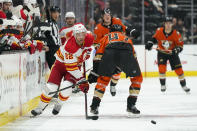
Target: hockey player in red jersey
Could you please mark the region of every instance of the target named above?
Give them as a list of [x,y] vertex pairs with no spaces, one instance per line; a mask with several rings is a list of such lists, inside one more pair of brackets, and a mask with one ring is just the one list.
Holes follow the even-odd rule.
[[[81,23],[76,23],[75,15],[74,12],[67,12],[65,15],[65,22],[67,26],[62,28],[60,31],[60,36],[62,45],[64,45],[64,44],[66,41],[67,40],[71,37],[73,36],[73,29],[74,25],[79,24]],[[78,86],[74,87],[73,86],[73,91],[71,92],[76,93],[77,93],[81,91],[78,87]]]
[[183,49],[183,41],[180,33],[174,29],[172,27],[172,17],[166,17],[165,19],[164,26],[157,29],[156,33],[153,36],[148,42],[145,46],[146,49],[151,50],[153,45],[157,43],[158,45],[157,51],[158,51],[157,57],[158,63],[160,81],[161,87],[161,91],[164,92],[166,91],[166,75],[167,61],[169,60],[171,67],[172,70],[174,70],[178,77],[180,81],[181,86],[185,92],[189,92],[190,90],[191,89],[186,86],[186,81],[184,77],[184,73],[182,67],[182,65],[180,59],[178,55]]
[[80,23],[76,23],[75,15],[74,12],[67,12],[65,15],[65,20],[66,26],[62,28],[61,28],[60,32],[60,36],[62,45],[64,45],[64,44],[66,41],[67,40],[72,36],[73,36],[73,30],[72,32],[74,25],[79,24]]
[[[122,26],[123,30],[127,35],[128,36],[132,36],[130,37],[137,38],[139,36],[139,32],[133,28],[124,26],[119,18],[112,17],[112,14],[109,8],[107,8],[102,11],[102,23],[97,24],[97,25],[94,30],[95,39],[94,41],[94,45],[96,49],[101,45],[100,41],[105,35],[109,33],[110,27],[115,24],[118,24]],[[115,87],[118,82],[118,81],[120,78],[120,76],[121,70],[116,70],[117,74],[113,75],[112,78],[110,85],[110,92],[112,96],[115,96],[116,94],[116,89]],[[96,74],[95,70],[92,70],[89,75],[88,78],[89,83],[93,83],[97,81],[97,76],[98,78],[97,72]],[[93,66],[96,62],[96,60],[94,60],[94,62]],[[94,66],[93,68],[95,68]]]
[[[44,109],[48,104],[51,100],[54,94],[49,95],[49,92],[57,91],[59,86],[60,86],[60,89],[66,87],[70,86],[86,79],[81,70],[81,64],[86,61],[89,57],[91,50],[91,46],[93,43],[94,38],[92,34],[88,33],[86,29],[83,24],[79,24],[74,26],[73,31],[73,36],[62,46],[59,49],[55,54],[56,58],[55,64],[54,64],[49,77],[48,82],[43,92],[40,97],[40,102],[37,108],[31,111],[32,115],[36,116],[37,115],[41,114]],[[58,93],[58,98],[57,102],[54,106],[54,108],[52,112],[55,116],[58,114],[61,108],[63,103],[68,99],[72,92],[72,88],[69,88]],[[87,81],[84,83],[79,85],[79,87],[82,91],[87,93],[89,88],[89,85]],[[63,77],[65,79],[64,80],[61,85],[61,87],[60,84]]]

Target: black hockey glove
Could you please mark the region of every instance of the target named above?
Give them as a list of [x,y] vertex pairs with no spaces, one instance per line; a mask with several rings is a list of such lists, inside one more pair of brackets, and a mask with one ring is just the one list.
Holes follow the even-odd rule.
[[150,51],[152,49],[153,43],[152,41],[148,41],[146,45],[145,43],[145,49],[149,50]]
[[98,67],[99,65],[99,61],[93,61],[93,70],[91,70],[89,75],[88,76],[88,81],[90,84],[93,83],[97,82],[97,78],[100,76],[97,74]]
[[175,47],[172,51],[173,56],[174,55],[178,55],[182,50],[182,48],[177,46],[178,47]]
[[126,35],[134,38],[135,39],[136,39],[140,36],[140,32],[136,30],[137,29],[130,27],[132,26],[128,26],[126,29]]
[[97,82],[97,78],[100,76],[92,70],[91,70],[90,74],[88,76],[88,81],[90,84],[95,83]]

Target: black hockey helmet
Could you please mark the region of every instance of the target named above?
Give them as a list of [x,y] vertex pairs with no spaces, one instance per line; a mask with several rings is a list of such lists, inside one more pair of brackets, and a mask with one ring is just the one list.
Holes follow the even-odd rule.
[[108,8],[104,8],[106,9],[102,10],[101,15],[103,16],[105,14],[110,14],[112,16],[111,10]]
[[118,24],[113,24],[115,25],[111,25],[110,30],[110,32],[116,32],[114,31],[123,32],[123,30],[122,26]]
[[60,14],[61,10],[58,6],[51,6],[50,8],[50,12],[59,12]]
[[164,20],[164,22],[172,22],[173,18],[169,16],[166,16]]

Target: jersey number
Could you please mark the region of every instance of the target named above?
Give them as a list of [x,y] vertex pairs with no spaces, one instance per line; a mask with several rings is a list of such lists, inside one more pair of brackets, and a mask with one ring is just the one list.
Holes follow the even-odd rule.
[[113,37],[111,33],[109,36],[109,41],[116,39],[119,39],[117,32],[116,34],[115,32]]
[[73,55],[71,54],[65,53],[66,60],[67,59],[73,59]]

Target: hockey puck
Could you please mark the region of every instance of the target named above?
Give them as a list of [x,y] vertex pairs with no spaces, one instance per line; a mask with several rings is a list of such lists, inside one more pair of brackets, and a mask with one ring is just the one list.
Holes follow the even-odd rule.
[[156,121],[152,120],[151,121],[152,124],[156,124]]
[[98,120],[98,116],[92,116],[92,120]]

